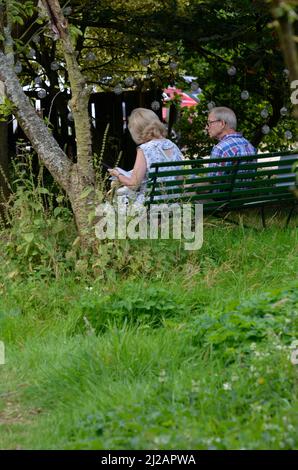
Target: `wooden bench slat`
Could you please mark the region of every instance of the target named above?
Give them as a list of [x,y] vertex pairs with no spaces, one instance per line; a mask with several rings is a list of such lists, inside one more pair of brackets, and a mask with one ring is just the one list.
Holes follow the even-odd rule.
[[[238,176],[236,181],[234,183],[234,188],[240,188],[244,185],[247,187],[256,188],[265,186],[266,187],[274,187],[283,184],[287,183],[291,183],[295,184],[295,175],[282,178],[278,178],[262,179],[250,181],[238,181]],[[204,191],[208,190],[212,191],[216,189],[224,189],[232,186],[230,182],[211,183],[204,186],[200,186],[184,187],[183,183],[176,187],[176,182],[174,182],[175,186],[175,192],[180,193],[178,192]],[[171,182],[171,185],[163,185],[162,183],[156,184],[153,194],[159,195],[161,193],[158,191],[169,192],[171,188],[172,190],[173,182]],[[198,183],[198,180],[189,180],[189,182],[193,182]],[[188,181],[184,184],[189,184]]]
[[[233,161],[237,162],[239,158],[244,160],[263,159],[279,157],[286,156],[291,156],[298,155],[298,150],[291,150],[293,151],[276,152],[260,154],[251,155],[243,156],[239,157],[239,156],[232,157],[214,158],[202,158],[195,160],[183,160],[182,162],[174,161],[176,162],[171,162],[171,166],[188,165],[195,165],[199,166],[203,164],[215,163],[219,163],[219,161],[226,162]],[[151,165],[151,169],[156,167],[160,168],[164,167],[169,166],[168,162],[156,162]],[[277,160],[280,161],[282,160]]]
[[[293,197],[291,193],[287,192],[271,195],[261,195],[253,197],[237,199],[229,201],[225,199],[219,200],[214,201],[214,199],[210,201],[206,200],[206,203],[204,200],[204,210],[209,207],[222,207],[227,209],[231,207],[241,207],[247,204],[252,204],[258,202],[281,202],[282,200],[293,201]],[[161,200],[154,200],[151,202],[147,201],[146,205],[166,203],[180,203],[178,202],[187,203],[198,202],[203,201],[202,195],[198,195],[190,197],[182,196],[178,198],[173,198],[169,197]]]
[[[156,181],[155,186],[157,187],[162,186],[162,187],[177,185],[177,186],[187,184],[193,184],[203,182],[213,182],[224,181],[233,176],[232,173],[228,175],[212,176],[207,176],[192,178],[185,178],[181,180],[169,181]],[[282,168],[284,169],[272,170],[264,170],[266,171],[259,170],[256,176],[256,172],[241,174],[242,173],[237,174],[237,179],[248,179],[258,177],[271,176],[278,175],[289,174],[289,168]],[[153,181],[149,180],[147,185],[150,189],[154,184]],[[292,173],[293,180],[295,178],[295,173]]]
[[[232,199],[236,198],[240,196],[246,197],[247,195],[262,194],[279,194],[285,192],[285,188],[282,186],[278,187],[272,187],[268,192],[268,188],[246,189],[237,190],[232,192],[228,191],[218,192],[211,192],[204,194],[204,193],[190,194],[190,189],[185,189],[185,191],[179,193],[174,189],[167,191],[166,195],[179,195],[179,197],[187,196],[191,200],[194,196],[199,196],[199,198],[203,200],[208,199],[224,199],[228,198]],[[153,194],[156,196],[165,196],[165,192],[159,191]],[[196,191],[191,191],[193,193]]]
[[[279,179],[275,179],[259,181],[237,182],[234,183],[233,194],[240,188],[242,193],[247,189],[255,190],[255,192],[259,192],[263,187],[265,192],[270,188],[273,190],[282,186],[286,185],[286,183],[292,183],[293,187],[295,186],[295,177],[289,177],[281,180]],[[202,187],[186,187],[182,186],[170,188],[168,187],[164,191],[161,186],[149,194],[156,196],[166,194],[177,194],[192,193],[196,192],[202,194],[207,191],[209,191],[214,194],[214,190],[229,190],[231,187],[231,183],[224,183],[220,184],[207,185]],[[244,190],[243,185],[246,185]],[[287,185],[289,187],[291,185]]]
[[[229,157],[221,159],[214,159],[191,161],[154,163],[150,168],[147,185],[148,189],[146,205],[169,203],[203,203],[205,213],[222,212],[238,209],[246,209],[271,205],[284,204],[291,204],[292,209],[298,200],[295,196],[293,189],[297,188],[297,172],[298,168],[293,166],[298,157],[298,150],[288,152],[276,152],[260,155],[255,155],[239,157]],[[219,162],[229,162],[233,164],[226,166],[220,166]],[[177,175],[184,178],[178,179],[164,180],[168,177],[177,177]],[[167,170],[168,166],[180,168],[178,169]],[[218,164],[213,167],[207,166],[212,162]],[[284,157],[277,160],[272,160],[273,157]],[[291,209],[289,217],[293,214]]]
[[[231,173],[235,172],[235,166],[227,166],[223,167],[217,166],[219,167],[210,167],[192,168],[177,170],[158,171],[158,174],[149,172],[149,178],[156,176],[160,177],[175,176],[191,174],[216,173],[224,171],[227,176]],[[289,167],[293,167],[294,161],[290,159],[285,160],[276,162],[268,161],[260,163],[240,163],[238,169],[242,170],[256,170],[260,168],[277,167],[277,171],[281,167]]]

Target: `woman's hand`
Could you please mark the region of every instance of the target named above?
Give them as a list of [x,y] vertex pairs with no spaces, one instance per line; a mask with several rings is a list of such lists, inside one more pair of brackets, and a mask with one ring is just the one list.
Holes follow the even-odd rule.
[[111,169],[108,169],[109,173],[113,176],[117,177],[118,178],[120,174],[118,170],[115,168]]
[[129,177],[122,174],[115,168],[108,170],[111,175],[116,177],[120,183],[126,186],[136,189],[140,186],[144,179],[146,172],[147,167],[145,158],[142,150],[138,148],[135,165]]

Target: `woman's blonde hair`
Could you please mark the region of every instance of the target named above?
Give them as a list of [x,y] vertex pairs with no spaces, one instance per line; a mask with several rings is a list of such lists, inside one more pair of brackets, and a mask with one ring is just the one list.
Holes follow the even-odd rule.
[[136,144],[140,144],[144,143],[152,139],[156,139],[166,137],[167,133],[165,126],[161,122],[156,114],[151,110],[144,108],[135,108],[129,117],[128,123],[128,127],[132,137]]

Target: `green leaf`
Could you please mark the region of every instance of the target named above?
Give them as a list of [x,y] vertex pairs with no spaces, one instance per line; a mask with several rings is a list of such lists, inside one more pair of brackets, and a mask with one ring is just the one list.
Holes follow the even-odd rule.
[[92,191],[93,191],[93,187],[89,187],[91,186],[87,187],[82,191],[82,192],[79,198],[81,200],[87,198]]
[[19,16],[14,16],[14,22],[20,24],[20,25],[24,25],[24,20]]
[[31,243],[33,241],[34,237],[34,233],[25,233],[23,236],[26,242],[27,241],[29,243]]
[[41,187],[39,189],[38,187],[38,192],[41,194],[49,194],[49,193],[48,189]]
[[53,227],[52,232],[53,230],[53,234],[57,234],[63,231],[64,229],[65,231],[66,226],[64,222],[62,220],[58,220]]
[[63,208],[61,207],[56,207],[54,210],[54,216],[56,217],[62,212]]

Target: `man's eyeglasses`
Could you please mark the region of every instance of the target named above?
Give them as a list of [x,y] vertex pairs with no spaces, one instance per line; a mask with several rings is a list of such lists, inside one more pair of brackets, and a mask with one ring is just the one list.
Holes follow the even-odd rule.
[[208,127],[213,123],[221,121],[222,120],[216,119],[218,120],[208,121],[207,120],[206,126]]

